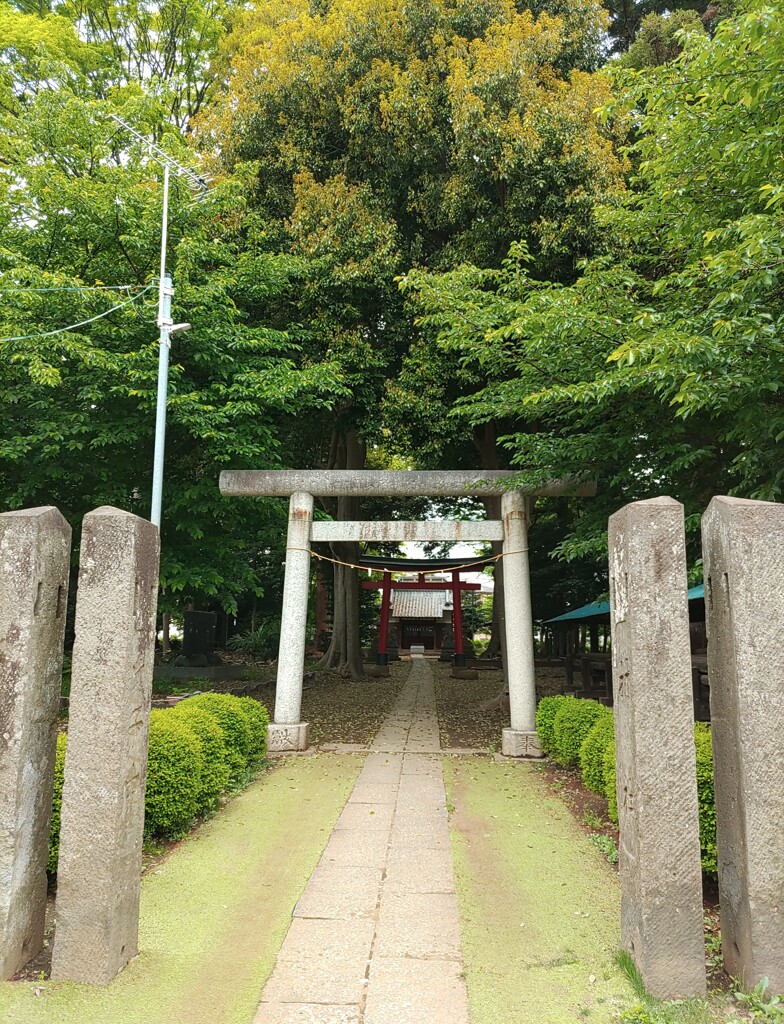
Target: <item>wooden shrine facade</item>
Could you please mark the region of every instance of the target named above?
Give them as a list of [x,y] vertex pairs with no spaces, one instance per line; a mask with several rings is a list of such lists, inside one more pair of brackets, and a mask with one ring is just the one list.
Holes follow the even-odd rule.
[[[393,592],[420,591],[451,591],[452,598],[451,625],[455,645],[454,664],[459,667],[466,664],[463,635],[462,595],[466,592],[480,590],[482,585],[461,580],[461,568],[471,559],[414,559],[368,556],[359,559],[363,567],[384,573],[382,580],[367,580],[362,583],[364,589],[379,589],[382,595],[376,656],[377,665],[386,665],[388,661],[388,648]],[[406,650],[413,639],[427,649],[440,650],[443,631],[439,623],[433,622],[432,633],[423,626],[418,636],[415,624],[403,617],[399,617],[400,647]],[[409,574],[418,576],[416,580],[393,580],[393,574]],[[434,573],[447,573],[451,580],[427,580]],[[470,563],[475,572],[492,560]]]

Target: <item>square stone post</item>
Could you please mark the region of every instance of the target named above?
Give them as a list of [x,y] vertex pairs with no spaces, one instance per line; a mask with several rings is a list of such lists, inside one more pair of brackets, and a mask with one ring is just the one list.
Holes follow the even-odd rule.
[[771,993],[784,994],[784,660],[784,505],[726,497],[715,497],[703,518],[703,549],[705,565],[709,682],[714,761],[722,947],[726,970],[752,988],[767,976]]
[[53,979],[107,984],[138,951],[138,925],[146,771],[156,617],[159,551],[158,530],[152,523],[112,507],[102,507],[86,515],[83,524],[76,612],[76,637],[73,655],[68,739],[62,804],[55,941],[52,970]]
[[683,505],[668,497],[629,504],[609,519],[610,590],[618,809],[620,824],[621,942],[634,959],[648,991],[657,998],[703,996],[706,988],[701,876]]
[[505,617],[507,673],[509,692],[511,727],[502,731],[502,754],[515,757],[541,757],[542,753],[535,726],[536,704],[534,647],[528,555],[526,498],[520,491],[510,491],[502,494],[501,511],[504,531],[503,550],[503,576]]
[[70,561],[71,528],[55,507],[45,507],[0,514],[0,981],[9,979],[43,948],[47,887],[46,868],[48,853],[57,723],[62,675],[64,629]]
[[282,612],[274,720],[269,726],[268,741],[269,751],[287,751],[306,750],[309,742],[309,724],[300,722],[304,665],[307,613],[310,579],[310,537],[314,500],[312,493],[295,492],[290,499]]

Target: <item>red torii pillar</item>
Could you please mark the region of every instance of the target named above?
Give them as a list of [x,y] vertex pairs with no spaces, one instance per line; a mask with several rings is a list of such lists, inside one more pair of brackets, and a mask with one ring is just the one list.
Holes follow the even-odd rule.
[[[385,572],[382,581],[367,580],[362,582],[362,587],[366,589],[380,589],[382,594],[381,614],[376,659],[378,665],[388,665],[387,649],[388,645],[391,598],[393,583],[390,572]],[[463,646],[463,630],[461,596],[463,591],[480,590],[481,585],[460,581],[460,570],[452,570],[453,616],[453,630],[455,638],[454,666],[465,666],[465,658]],[[418,582],[394,582],[394,590],[431,590],[442,591],[450,587],[443,582],[424,582],[425,573],[420,571]]]

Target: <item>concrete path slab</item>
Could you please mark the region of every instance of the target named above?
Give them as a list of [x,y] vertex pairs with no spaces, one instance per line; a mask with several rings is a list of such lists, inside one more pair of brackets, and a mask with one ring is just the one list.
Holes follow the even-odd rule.
[[468,1024],[467,996],[462,973],[462,957],[432,670],[424,659],[416,659],[390,716],[382,726],[321,859],[294,911],[294,919],[252,1024]]
[[446,960],[398,959],[378,957],[371,966],[363,1024],[461,1024],[468,1021],[468,1006],[465,985],[462,975],[462,966],[459,962]]

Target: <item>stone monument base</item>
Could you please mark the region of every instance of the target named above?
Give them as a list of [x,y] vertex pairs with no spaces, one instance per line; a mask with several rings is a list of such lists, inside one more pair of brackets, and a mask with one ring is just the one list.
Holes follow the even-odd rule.
[[309,723],[284,724],[270,723],[268,727],[268,749],[270,753],[308,750],[309,745]]
[[502,731],[502,754],[509,757],[529,759],[540,758],[544,756],[537,732],[524,732],[507,728]]

